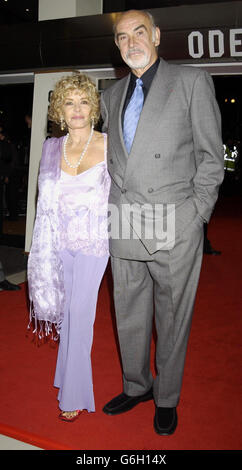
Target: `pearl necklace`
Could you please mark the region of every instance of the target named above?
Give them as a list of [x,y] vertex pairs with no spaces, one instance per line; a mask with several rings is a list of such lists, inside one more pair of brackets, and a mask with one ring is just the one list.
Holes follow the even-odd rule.
[[86,152],[92,138],[94,130],[93,125],[87,142],[83,150],[77,163],[78,164],[73,165],[69,162],[67,157],[66,150],[66,146],[69,136],[69,132],[66,136],[64,140],[63,151],[64,160],[69,167],[75,169],[79,166]]

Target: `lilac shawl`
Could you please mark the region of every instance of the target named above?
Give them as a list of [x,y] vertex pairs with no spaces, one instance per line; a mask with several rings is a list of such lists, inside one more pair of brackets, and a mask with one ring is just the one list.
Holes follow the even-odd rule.
[[39,323],[41,338],[44,329],[46,335],[51,334],[53,324],[58,335],[59,335],[64,309],[64,283],[63,266],[58,254],[59,246],[58,211],[59,182],[61,169],[60,164],[62,152],[63,137],[47,139],[44,143],[40,165],[40,170],[38,180],[38,198],[36,216],[33,233],[31,249],[29,254],[27,271],[30,305],[30,324],[34,319],[35,327],[34,332],[36,332]]

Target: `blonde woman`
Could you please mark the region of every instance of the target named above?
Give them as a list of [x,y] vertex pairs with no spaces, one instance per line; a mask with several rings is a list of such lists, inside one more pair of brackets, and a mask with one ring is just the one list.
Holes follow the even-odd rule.
[[59,390],[58,399],[61,412],[58,417],[65,421],[72,422],[79,416],[82,410],[95,411],[95,405],[93,393],[92,370],[90,357],[98,291],[108,260],[107,205],[110,183],[106,162],[106,135],[93,130],[99,118],[99,96],[95,86],[85,74],[75,73],[61,79],[57,84],[50,98],[49,117],[68,131],[64,137],[47,139],[44,144],[40,167],[38,204],[32,244],[28,264],[29,295],[32,307],[31,317],[46,335],[50,334],[53,324],[59,334],[60,339],[54,384]]

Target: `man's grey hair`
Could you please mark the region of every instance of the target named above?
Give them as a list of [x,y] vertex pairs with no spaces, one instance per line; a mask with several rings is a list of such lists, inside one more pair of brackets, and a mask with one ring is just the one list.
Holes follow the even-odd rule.
[[[153,16],[149,11],[145,10],[137,10],[137,12],[142,14],[146,16],[149,20],[152,28],[152,39],[155,40],[155,30],[156,26],[155,21]],[[117,24],[122,16],[129,11],[123,11],[125,12],[120,12],[116,21],[113,26],[113,30],[115,38],[116,40],[116,28]]]

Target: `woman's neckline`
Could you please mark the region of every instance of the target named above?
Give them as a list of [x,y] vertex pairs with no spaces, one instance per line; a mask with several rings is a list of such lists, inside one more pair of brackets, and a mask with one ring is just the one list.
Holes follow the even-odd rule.
[[81,172],[76,174],[77,175],[72,175],[68,173],[61,169],[61,172],[71,177],[76,177],[81,175],[85,173],[99,165],[106,162],[106,160],[103,160],[85,170]]

